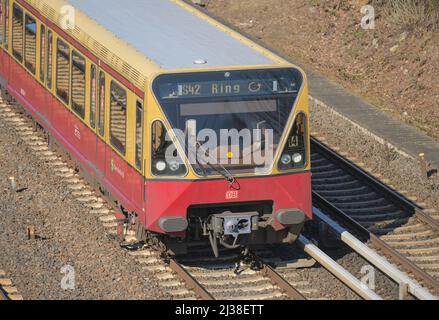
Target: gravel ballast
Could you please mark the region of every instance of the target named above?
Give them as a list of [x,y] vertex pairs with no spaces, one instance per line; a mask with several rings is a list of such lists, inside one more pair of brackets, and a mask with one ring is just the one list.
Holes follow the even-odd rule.
[[[158,286],[152,275],[145,270],[125,251],[121,248],[114,236],[109,235],[96,216],[89,214],[90,210],[76,200],[60,177],[55,175],[52,168],[41,160],[27,147],[16,133],[0,117],[0,188],[2,196],[0,200],[0,265],[7,273],[25,299],[159,299],[168,297]],[[62,283],[68,287],[70,283],[62,280],[71,269],[67,266],[73,267],[75,274],[75,289],[62,289]],[[27,240],[27,226],[35,225],[37,240]],[[15,177],[19,193],[10,188],[9,177]]]

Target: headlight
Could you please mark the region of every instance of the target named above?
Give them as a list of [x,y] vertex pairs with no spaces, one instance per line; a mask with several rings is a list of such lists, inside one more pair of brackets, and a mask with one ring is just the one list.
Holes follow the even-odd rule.
[[174,162],[169,163],[169,167],[171,171],[175,172],[179,170],[180,169],[180,165],[179,163],[174,161]]
[[163,161],[158,161],[156,164],[156,169],[161,172],[165,170],[166,168],[166,163]]
[[282,164],[286,165],[290,164],[292,159],[290,155],[288,154],[284,154],[283,156],[282,154],[281,160]]
[[303,156],[299,153],[295,153],[294,155],[293,153],[292,159],[294,163],[298,164],[298,163],[302,162]]

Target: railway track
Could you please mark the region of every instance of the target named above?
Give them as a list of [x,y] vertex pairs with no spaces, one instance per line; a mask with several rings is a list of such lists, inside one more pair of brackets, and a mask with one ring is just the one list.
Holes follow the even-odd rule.
[[215,258],[211,252],[211,248],[207,246],[202,246],[194,250],[194,254],[187,256],[178,258],[178,260],[187,272],[191,274],[202,287],[211,294],[214,299],[239,300],[252,300],[285,299],[301,300],[306,299],[305,293],[318,291],[308,282],[291,278],[287,280],[276,270],[260,259],[264,255],[273,255],[268,251],[258,251],[254,257],[256,260],[252,260],[247,263],[241,259],[239,252],[226,250],[222,251],[219,259]]
[[23,297],[19,294],[17,289],[13,284],[11,280],[12,279],[7,278],[5,271],[1,270],[0,271],[0,300],[23,300]]
[[342,267],[304,237],[301,236],[296,247],[287,245],[282,248],[269,246],[265,249],[258,250],[241,260],[240,255],[236,252],[226,250],[220,255],[220,259],[213,257],[208,247],[202,248],[197,248],[196,253],[178,259],[181,266],[193,279],[197,285],[214,299],[227,300],[305,300],[310,299],[314,300],[329,299],[330,294],[321,290],[321,282],[310,282],[300,274],[297,266],[300,265],[305,268],[310,266],[308,255],[318,261],[323,269],[325,269],[335,277],[333,285],[339,281],[343,285],[357,294],[359,298],[380,300],[381,297],[365,286],[348,271]]
[[[319,284],[313,284],[299,279],[295,273],[295,268],[290,268],[287,263],[268,250],[262,251],[256,253],[258,261],[262,262],[261,269],[256,270],[244,265],[240,266],[240,272],[236,272],[237,253],[228,253],[223,256],[221,261],[210,259],[200,250],[198,257],[186,257],[180,260],[163,258],[158,251],[148,248],[130,251],[129,254],[146,270],[154,274],[162,288],[174,299],[301,299],[309,298],[314,299],[322,298],[318,288]],[[0,98],[0,116],[18,132],[25,144],[49,165],[53,167],[56,175],[62,178],[75,197],[89,209],[89,213],[95,215],[111,235],[117,235],[119,224],[112,207],[84,180],[76,170],[71,168],[68,163],[49,148],[47,140],[36,132],[24,115],[15,111],[15,105],[4,103]],[[328,270],[344,283],[349,283],[362,298],[374,299],[379,297],[369,290],[364,289],[356,279],[344,269],[339,267],[334,261],[330,261]],[[135,242],[134,231],[127,230],[126,242]],[[280,261],[287,266],[274,269],[262,260],[278,266]],[[317,253],[316,260],[325,261],[323,252]]]
[[[128,252],[144,269],[154,274],[162,288],[174,299],[219,299],[223,298],[236,299],[289,299],[320,298],[318,290],[318,284],[311,284],[305,281],[298,280],[294,268],[282,267],[274,269],[267,264],[262,264],[260,270],[253,270],[244,266],[240,273],[236,274],[236,256],[230,253],[224,256],[222,262],[214,261],[198,257],[191,261],[187,256],[185,261],[178,261],[174,259],[164,260],[158,251],[148,248]],[[30,125],[27,117],[16,110],[16,105],[7,103],[0,99],[0,115],[17,132],[28,147],[50,166],[54,168],[54,173],[62,179],[78,201],[88,208],[90,214],[95,215],[107,230],[108,234],[117,235],[119,226],[114,210],[109,203],[98,194],[63,157],[50,150],[47,139],[36,132],[34,126]],[[273,257],[271,252],[258,252],[261,258],[274,264],[279,257]],[[127,243],[135,241],[134,232],[129,230],[125,234]],[[360,295],[364,293],[363,297],[374,298],[373,294],[361,292],[360,288]],[[346,281],[346,272],[342,281]],[[357,288],[361,286],[356,282]],[[355,281],[351,275],[351,281]]]
[[304,281],[292,281],[291,269],[288,280],[267,264],[261,264],[257,270],[248,265],[242,263],[238,252],[222,252],[221,259],[216,259],[211,253],[211,248],[197,248],[194,253],[183,257],[171,258],[163,257],[158,250],[146,247],[138,250],[130,251],[131,255],[141,264],[143,269],[153,274],[159,281],[159,285],[175,299],[182,300],[193,300],[197,299],[208,300],[252,300],[285,299],[302,300],[306,299],[305,294],[316,293],[317,289],[312,289],[311,283]]
[[439,222],[433,218],[419,207],[376,179],[317,140],[312,138],[311,148],[312,152],[313,176],[312,182],[313,188],[313,201],[315,206],[323,209],[326,214],[330,214],[336,221],[342,221],[345,225],[349,225],[363,240],[370,241],[371,245],[390,258],[423,284],[438,293],[439,289]]
[[[108,234],[112,236],[117,236],[119,224],[116,217],[114,208],[91,187],[76,170],[72,169],[69,163],[62,157],[50,150],[47,139],[36,132],[34,127],[29,123],[29,119],[23,114],[17,111],[15,105],[7,102],[0,98],[0,118],[3,118],[12,130],[16,130],[22,140],[36,155],[53,168],[54,174],[62,179],[65,184],[77,201],[84,205],[90,214],[96,217],[98,222],[102,224]],[[129,251],[129,255],[146,271],[151,272],[157,279],[161,287],[174,299],[197,299],[197,295],[191,290],[186,287],[186,283],[180,279],[170,266],[162,259],[157,251],[145,248],[141,250]],[[133,231],[127,230],[125,234],[125,239],[127,243],[136,241]],[[2,274],[0,270],[0,285],[8,286],[11,281],[7,280],[1,282]]]
[[[337,282],[356,293],[359,298],[379,300],[381,297],[361,283],[358,279],[319,249],[302,235],[299,240],[299,246],[295,248],[285,245],[280,251],[278,247],[268,247],[262,250],[258,250],[248,256],[244,257],[237,251],[221,250],[220,259],[214,257],[208,245],[202,246],[198,245],[189,255],[170,259],[163,265],[164,260],[160,256],[158,252],[150,249],[144,249],[131,253],[137,256],[146,254],[150,257],[146,262],[145,268],[152,272],[159,272],[155,275],[160,279],[160,285],[165,288],[177,299],[191,299],[199,298],[209,300],[305,300],[310,299],[315,300],[328,299],[331,295],[321,289],[321,282],[311,282],[300,274],[298,266],[305,268],[315,264],[309,257],[316,259],[320,264],[322,269],[325,269],[335,277],[333,285]],[[182,288],[183,284],[187,288]]]

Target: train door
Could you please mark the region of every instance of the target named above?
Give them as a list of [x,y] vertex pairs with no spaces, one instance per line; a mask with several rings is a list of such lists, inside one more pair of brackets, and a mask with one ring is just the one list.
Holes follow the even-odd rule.
[[3,46],[4,38],[4,33],[5,27],[4,23],[5,17],[5,7],[4,0],[0,0],[0,78],[5,78],[4,73],[4,50]]
[[136,204],[143,212],[144,206],[145,189],[144,178],[144,158],[143,154],[144,150],[143,146],[144,142],[144,106],[141,100],[136,99],[135,121],[136,125],[135,126],[135,165],[140,174],[136,174],[135,185],[135,192],[134,196]]
[[105,116],[106,118],[106,83],[105,74],[103,71],[99,71],[98,84],[98,104],[97,119],[96,152],[96,166],[99,173],[103,178],[106,174],[105,170],[106,166],[106,129],[105,125],[106,121]]
[[0,0],[0,7],[1,5],[0,12],[1,10],[0,17],[0,48],[0,78],[6,82],[0,84],[5,87],[6,87],[9,76],[9,71],[10,65],[9,58],[7,53],[9,48],[9,19],[10,11],[9,0]]
[[47,28],[46,50],[45,59],[46,57],[45,70],[46,74],[45,79],[45,84],[47,89],[45,92],[46,116],[52,124],[53,114],[53,107],[55,100],[54,96],[52,95],[53,65],[53,35],[52,31]]
[[[39,61],[37,70],[39,71],[36,76],[39,80],[44,89],[45,84],[46,72],[46,66],[47,58],[46,60],[47,48],[47,35],[46,26],[41,23],[39,29],[38,37],[39,41],[39,51],[38,55]],[[45,119],[49,122],[48,111],[47,97],[48,93],[47,90],[39,90],[38,99],[38,107],[42,115],[44,115]],[[48,123],[44,124],[48,126]]]
[[[89,85],[89,94],[86,96],[89,97],[88,104],[89,102],[89,124],[92,131],[91,132],[90,139],[87,139],[88,148],[94,149],[87,152],[87,156],[89,159],[94,169],[96,169],[97,165],[97,131],[96,127],[97,117],[98,93],[98,73],[97,66],[92,62],[89,67],[89,79],[88,77]],[[93,173],[96,174],[96,172]]]

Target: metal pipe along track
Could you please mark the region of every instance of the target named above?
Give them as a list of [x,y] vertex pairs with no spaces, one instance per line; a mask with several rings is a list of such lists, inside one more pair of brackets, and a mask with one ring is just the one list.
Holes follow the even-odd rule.
[[416,297],[425,300],[437,300],[438,298],[430,293],[429,291],[422,287],[401,271],[391,264],[383,257],[379,255],[341,226],[324,214],[319,209],[315,208],[313,210],[314,217],[327,224],[339,237],[342,241],[363,257],[374,265],[400,285],[407,285],[408,291]]
[[358,234],[365,241],[370,241],[371,245],[380,250],[395,262],[401,264],[404,270],[414,275],[422,284],[439,292],[439,222],[432,218],[418,207],[387,186],[357,167],[317,140],[312,138],[313,188],[313,203],[336,221]]
[[382,300],[382,298],[360,281],[356,278],[350,273],[322,251],[309,240],[302,235],[300,235],[298,240],[303,247],[305,252],[307,253],[340,280],[355,292],[361,297],[368,300]]

